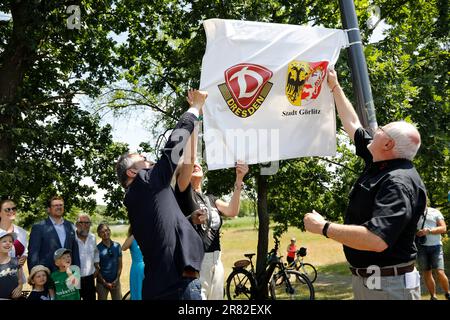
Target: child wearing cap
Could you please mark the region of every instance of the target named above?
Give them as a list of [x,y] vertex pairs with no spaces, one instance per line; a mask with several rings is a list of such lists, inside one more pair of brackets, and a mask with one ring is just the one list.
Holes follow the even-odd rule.
[[0,233],[0,299],[17,299],[22,296],[23,278],[23,270],[19,265],[18,258],[9,256],[9,252],[12,250],[13,244],[17,237],[15,233],[11,232],[7,232],[2,230]]
[[59,268],[51,274],[51,278],[54,283],[55,296],[55,300],[80,300],[80,295],[79,291],[80,287],[80,272],[79,268],[75,265],[71,265],[72,261],[71,254],[71,250],[64,248],[60,248],[55,251],[54,256],[55,265]]
[[30,274],[28,278],[28,282],[33,288],[33,289],[28,296],[26,300],[54,300],[54,290],[46,286],[48,280],[50,275],[50,270],[46,267],[42,265],[36,265],[31,269]]

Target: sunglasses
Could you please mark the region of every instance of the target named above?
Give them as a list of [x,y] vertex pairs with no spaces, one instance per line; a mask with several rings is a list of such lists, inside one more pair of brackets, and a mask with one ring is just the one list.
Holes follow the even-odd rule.
[[4,211],[9,213],[10,212],[14,211],[15,213],[17,211],[17,207],[13,207],[9,208],[5,208],[3,209]]
[[109,249],[108,247],[107,252],[108,256],[112,257],[113,255],[113,253],[110,247]]
[[76,223],[84,225],[90,225],[91,223],[92,222],[87,222],[79,221]]

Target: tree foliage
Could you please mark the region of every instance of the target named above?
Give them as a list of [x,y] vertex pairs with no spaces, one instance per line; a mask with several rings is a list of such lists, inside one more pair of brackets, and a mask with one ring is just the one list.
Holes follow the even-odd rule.
[[[105,182],[105,178],[115,180],[110,168],[114,159],[124,150],[124,146],[112,144],[111,126],[100,127],[99,117],[79,107],[76,96],[80,94],[96,97],[104,86],[115,79],[117,72],[115,68],[115,42],[110,36],[112,19],[110,15],[113,1],[25,1],[13,0],[0,3],[0,11],[11,15],[11,19],[0,22],[0,148],[0,196],[11,197],[21,205],[23,210],[28,213],[23,224],[28,224],[43,214],[45,200],[56,193],[65,197],[67,210],[75,206],[91,211],[95,209],[95,200],[90,198],[95,192],[94,188],[80,183],[83,178],[90,177],[108,190],[115,190],[118,185]],[[68,29],[67,20],[73,12],[66,12],[68,5],[80,5],[82,29]]]

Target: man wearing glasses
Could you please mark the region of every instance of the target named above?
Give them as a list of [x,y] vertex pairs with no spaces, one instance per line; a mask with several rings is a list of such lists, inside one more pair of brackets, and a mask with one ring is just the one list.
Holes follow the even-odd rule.
[[96,300],[96,295],[95,278],[97,277],[95,265],[94,264],[99,262],[99,253],[96,242],[96,238],[94,234],[90,232],[91,222],[89,215],[83,213],[78,215],[76,223],[76,231],[79,250],[81,275],[81,282],[80,295],[83,300]]
[[78,245],[76,238],[76,234],[74,225],[63,218],[64,212],[64,201],[62,197],[58,196],[53,196],[48,203],[48,218],[33,225],[31,230],[28,248],[28,257],[27,262],[29,271],[36,265],[44,265],[53,272],[58,268],[54,263],[54,252],[60,248],[65,248],[71,250],[72,258],[72,264],[79,267],[80,263]]
[[188,101],[191,107],[188,111],[183,114],[162,151],[161,157],[154,165],[138,154],[126,154],[120,157],[116,165],[116,169],[119,181],[126,190],[124,202],[128,210],[128,214],[133,233],[142,251],[145,265],[142,295],[143,300],[153,299],[170,300],[201,300],[200,285],[198,278],[204,253],[202,240],[180,210],[170,185],[173,174],[177,166],[182,150],[192,132],[207,96],[206,92],[195,90],[188,93]]
[[403,121],[393,122],[377,129],[372,136],[369,132],[363,129],[356,113],[339,84],[335,71],[331,69],[328,73],[328,84],[333,94],[337,110],[345,130],[356,146],[356,154],[365,160],[365,169],[354,185],[349,197],[349,203],[345,216],[344,225],[327,222],[318,212],[307,213],[304,219],[305,227],[308,231],[323,235],[343,244],[346,257],[351,266],[354,299],[399,300],[420,300],[420,278],[414,266],[417,250],[414,241],[417,223],[425,208],[426,200],[426,193],[424,185],[412,162],[420,146],[420,135],[415,126]]

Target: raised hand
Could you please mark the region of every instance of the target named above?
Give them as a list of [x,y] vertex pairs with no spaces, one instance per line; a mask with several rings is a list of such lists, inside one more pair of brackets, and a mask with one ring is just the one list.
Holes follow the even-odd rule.
[[248,173],[249,169],[248,165],[242,162],[238,161],[236,165],[236,179],[238,182],[242,182],[243,179],[246,174]]
[[337,80],[337,75],[335,70],[329,69],[327,79],[328,85],[332,91],[336,85],[339,85],[338,78]]
[[188,102],[191,107],[196,108],[199,110],[200,114],[202,113],[202,109],[208,95],[207,91],[203,91],[190,89],[188,92],[187,99]]

